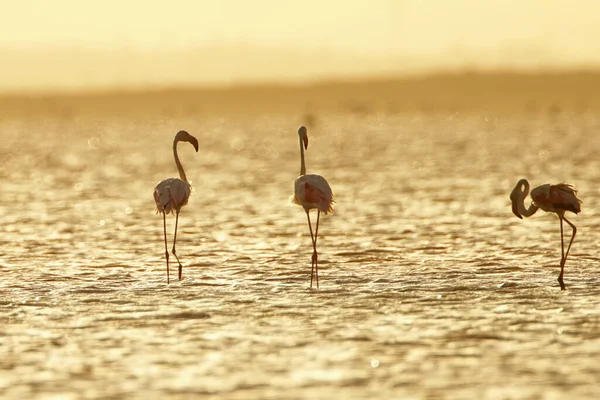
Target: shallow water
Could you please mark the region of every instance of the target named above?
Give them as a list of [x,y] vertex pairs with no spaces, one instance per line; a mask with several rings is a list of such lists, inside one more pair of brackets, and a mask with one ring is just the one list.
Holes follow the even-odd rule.
[[[545,113],[502,116],[490,114],[353,114],[319,115],[309,127],[308,171],[326,176],[336,197],[336,213],[322,218],[320,229],[320,289],[309,289],[311,248],[305,214],[288,201],[299,169],[297,126],[303,121],[283,114],[213,118],[122,118],[110,117],[16,118],[0,121],[1,228],[0,281],[0,392],[3,398],[96,398],[125,397],[280,398],[597,398],[600,394],[600,280],[597,273],[599,258],[600,119],[594,114]],[[528,177],[533,185],[566,181],[578,186],[584,212],[571,218],[579,230],[566,267],[565,282],[569,290],[561,293],[557,281],[560,247],[558,219],[542,212],[522,222],[511,213],[508,194],[519,178]],[[185,142],[178,150],[195,191],[181,214],[177,249],[184,266],[181,283],[173,266],[170,286],[166,284],[161,215],[155,215],[152,191],[158,180],[177,175],[171,152],[171,140],[178,129],[186,129],[201,142],[198,155]],[[169,217],[169,248],[174,219]]]

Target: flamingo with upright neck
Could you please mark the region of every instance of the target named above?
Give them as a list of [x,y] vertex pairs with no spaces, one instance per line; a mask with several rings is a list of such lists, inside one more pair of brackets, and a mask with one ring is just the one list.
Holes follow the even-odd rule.
[[[306,174],[306,166],[304,154],[304,150],[308,148],[308,140],[307,129],[302,125],[298,130],[301,162],[300,175],[294,182],[294,193],[293,202],[303,207],[306,213],[313,246],[313,252],[311,262],[311,277],[310,286],[312,289],[313,279],[315,275],[317,288],[319,287],[318,264],[317,241],[318,235],[319,221],[321,212],[327,214],[333,211],[333,194],[331,188],[326,180],[322,176],[314,174]],[[316,208],[317,210],[317,220],[314,236],[312,228],[309,211]]]
[[175,257],[179,265],[178,278],[182,280],[182,265],[176,253],[176,245],[178,218],[181,208],[187,204],[191,191],[191,186],[188,181],[184,170],[178,156],[177,145],[180,142],[190,142],[198,153],[198,140],[183,129],[176,134],[173,143],[173,154],[180,178],[168,178],[157,184],[154,190],[154,198],[156,205],[156,210],[163,214],[164,239],[167,270],[167,283],[170,283],[169,270],[169,255],[167,243],[166,222],[166,215],[175,211],[176,217],[172,253]]

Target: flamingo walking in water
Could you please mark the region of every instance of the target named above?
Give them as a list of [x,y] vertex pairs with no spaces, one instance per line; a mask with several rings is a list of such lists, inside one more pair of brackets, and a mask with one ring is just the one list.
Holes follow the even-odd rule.
[[[327,214],[333,211],[333,193],[327,181],[322,176],[314,174],[306,174],[306,166],[305,162],[304,151],[308,146],[308,137],[306,127],[302,126],[298,130],[300,149],[301,165],[300,176],[294,181],[294,195],[293,199],[294,203],[303,207],[306,213],[313,246],[313,251],[311,263],[311,281],[310,286],[312,289],[313,277],[313,273],[315,275],[317,288],[319,287],[318,266],[317,239],[318,235],[319,221],[321,212]],[[309,210],[317,208],[317,217],[316,228],[314,234],[312,228]]]
[[[561,269],[558,280],[562,290],[567,290],[563,280],[564,268],[568,254],[576,234],[577,230],[576,226],[567,219],[564,215],[566,211],[570,211],[576,214],[581,212],[581,201],[577,196],[577,190],[571,185],[565,183],[561,183],[556,185],[545,184],[534,188],[531,192],[532,203],[529,208],[525,208],[525,199],[529,192],[530,187],[529,182],[525,179],[520,179],[510,195],[512,205],[512,211],[519,218],[532,216],[539,209],[548,212],[552,212],[556,214],[560,221],[561,243],[561,261],[560,265]],[[564,250],[563,227],[563,220],[572,227],[572,235],[568,246],[566,252]]]
[[166,221],[166,215],[175,211],[176,217],[172,253],[175,257],[179,265],[179,271],[178,276],[180,281],[182,278],[182,265],[176,253],[176,243],[178,219],[181,208],[187,204],[191,191],[191,186],[187,180],[185,172],[178,156],[177,145],[180,142],[187,142],[192,144],[198,153],[198,143],[197,139],[184,130],[180,130],[175,136],[173,143],[173,154],[180,178],[169,178],[165,179],[156,185],[153,193],[156,206],[156,211],[163,214],[165,253],[167,268],[167,283],[170,283],[169,272],[169,254],[167,244]]

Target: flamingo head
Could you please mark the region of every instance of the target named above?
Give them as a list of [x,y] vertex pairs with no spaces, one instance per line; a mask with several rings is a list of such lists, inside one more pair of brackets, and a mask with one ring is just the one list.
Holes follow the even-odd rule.
[[298,133],[300,137],[305,149],[307,149],[308,145],[308,141],[307,128],[304,126],[300,126],[298,130]]
[[512,191],[510,195],[510,199],[512,203],[512,211],[518,218],[522,219],[522,215],[519,211],[518,205],[519,201],[523,201],[528,191],[529,185],[526,179],[522,179],[518,181],[515,187]]
[[188,142],[194,146],[196,152],[198,152],[198,142],[196,138],[188,133],[188,132],[184,130],[180,130],[176,135],[175,138],[175,142],[183,141],[184,142]]

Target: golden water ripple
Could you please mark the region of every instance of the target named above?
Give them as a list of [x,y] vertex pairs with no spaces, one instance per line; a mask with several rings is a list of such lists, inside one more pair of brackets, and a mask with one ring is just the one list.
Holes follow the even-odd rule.
[[[297,127],[302,121],[284,115],[220,118],[49,118],[0,121],[2,135],[0,174],[2,178],[0,256],[0,392],[3,398],[159,397],[248,398],[597,398],[600,394],[600,291],[599,266],[600,188],[600,119],[594,114],[539,114],[506,116],[421,113],[318,116],[318,125],[309,127],[308,171],[323,174],[334,188],[337,212],[322,219],[319,239],[321,288],[310,290],[310,239],[303,211],[289,204],[293,181],[299,172]],[[579,228],[565,271],[566,292],[561,292],[556,280],[560,255],[558,219],[542,213],[522,222],[511,214],[508,193],[521,176],[535,184],[569,181],[578,187],[584,211],[572,219]],[[179,152],[194,189],[188,205],[182,210],[177,249],[184,266],[182,280],[166,284],[161,217],[155,214],[151,190],[158,181],[176,174],[170,148],[174,133],[184,128],[200,140],[199,154],[181,144]]]

